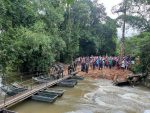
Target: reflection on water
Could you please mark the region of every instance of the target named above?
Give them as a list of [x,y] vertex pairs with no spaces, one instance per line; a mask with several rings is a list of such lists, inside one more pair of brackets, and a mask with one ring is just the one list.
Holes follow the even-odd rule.
[[[65,91],[64,95],[60,98],[53,104],[38,102],[30,100],[30,99],[18,105],[10,109],[16,111],[19,113],[150,113],[150,90],[142,87],[133,87],[135,88],[129,87],[117,87],[112,85],[111,81],[105,80],[94,80],[89,78],[87,79],[79,82],[78,85],[73,88],[62,88],[67,91]],[[59,88],[61,87],[56,87],[57,88],[61,89]]]

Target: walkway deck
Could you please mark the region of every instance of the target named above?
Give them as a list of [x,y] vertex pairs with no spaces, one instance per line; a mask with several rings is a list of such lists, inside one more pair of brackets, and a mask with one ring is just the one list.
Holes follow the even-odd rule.
[[54,85],[58,83],[63,80],[68,78],[72,76],[66,76],[60,79],[56,80],[46,83],[41,84],[33,87],[33,88],[18,94],[14,96],[12,96],[6,99],[5,102],[3,101],[0,102],[0,109],[3,108],[8,108],[26,99],[30,97],[34,94],[41,90],[46,89],[46,88]]

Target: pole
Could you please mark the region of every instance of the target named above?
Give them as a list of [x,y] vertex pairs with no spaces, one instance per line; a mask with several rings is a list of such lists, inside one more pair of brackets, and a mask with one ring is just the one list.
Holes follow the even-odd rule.
[[5,92],[4,101],[4,107],[5,109],[6,98],[6,94]]
[[33,79],[32,78],[31,89],[32,90]]
[[[6,100],[6,94],[5,92],[4,99],[4,104],[3,108],[5,108]],[[4,73],[3,74],[5,82],[4,84],[8,85],[7,84],[6,79]],[[8,86],[7,89],[8,91]]]
[[123,6],[124,4],[123,14],[124,12],[123,23],[122,33],[121,44],[121,54],[120,52],[121,59],[122,61],[122,59],[125,54],[125,35],[126,21],[126,11],[127,5],[126,0],[124,0]]

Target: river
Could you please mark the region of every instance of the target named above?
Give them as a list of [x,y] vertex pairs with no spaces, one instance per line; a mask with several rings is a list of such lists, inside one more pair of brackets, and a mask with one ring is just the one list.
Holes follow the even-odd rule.
[[[34,101],[33,101],[29,99],[11,108],[10,109],[19,113],[150,113],[150,90],[146,88],[142,87],[117,87],[112,85],[111,81],[102,79],[98,79],[86,78],[85,80],[81,81],[73,88],[62,88],[60,89],[64,89],[65,91],[64,95],[60,98],[56,100],[56,102],[52,104]],[[61,87],[53,87],[55,88],[59,88]]]

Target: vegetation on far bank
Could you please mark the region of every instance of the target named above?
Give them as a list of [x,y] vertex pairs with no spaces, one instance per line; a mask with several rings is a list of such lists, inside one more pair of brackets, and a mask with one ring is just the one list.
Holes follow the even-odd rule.
[[0,3],[0,13],[1,11],[0,20],[0,62],[2,70],[7,73],[12,71],[23,72],[28,72],[39,71],[43,70],[46,71],[51,64],[55,61],[70,62],[74,57],[79,56],[91,55],[97,54],[97,51],[101,51],[102,55],[107,53],[111,54],[115,54],[116,44],[116,27],[117,29],[116,21],[112,19],[106,15],[104,6],[95,1],[85,0],[76,1],[75,0],[73,4],[70,0],[66,1],[62,0],[43,0],[45,1],[37,0],[20,0],[22,1],[14,0],[1,0]]
[[[122,14],[115,20],[110,18],[106,13],[105,8],[103,4],[99,4],[97,0],[41,0],[0,0],[0,67],[3,73],[14,72],[26,72],[43,71],[47,71],[49,66],[53,64],[53,62],[57,61],[64,62],[69,62],[78,56],[101,55],[118,55],[117,34],[117,27],[121,26],[124,18]],[[144,72],[149,69],[150,65],[150,35],[149,31],[150,31],[149,19],[146,17],[150,14],[148,9],[143,12],[143,8],[148,8],[146,7],[150,4],[149,0],[127,0],[126,4],[128,8],[126,18],[126,22],[132,26],[140,30],[141,34],[132,38],[126,40],[126,55],[140,56],[141,62],[139,69],[136,68],[135,71]],[[143,7],[136,12],[135,8],[139,6]],[[123,8],[122,5],[119,5],[120,9]]]

